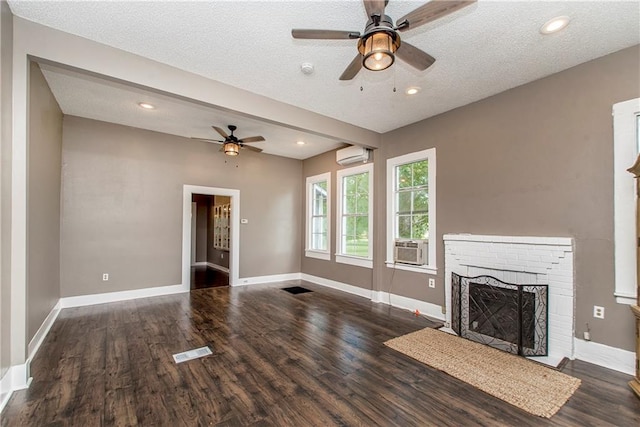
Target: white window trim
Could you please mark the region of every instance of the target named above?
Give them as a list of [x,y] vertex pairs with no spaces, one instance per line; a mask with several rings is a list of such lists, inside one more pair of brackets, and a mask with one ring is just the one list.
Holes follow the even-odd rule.
[[[386,167],[387,179],[387,222],[386,259],[385,263],[388,268],[410,271],[428,274],[437,274],[436,249],[436,211],[436,148],[431,148],[425,150],[419,151],[388,159]],[[396,229],[394,209],[395,202],[394,197],[395,169],[397,165],[415,162],[428,159],[429,213],[429,235],[428,254],[429,264],[422,266],[415,266],[393,262],[394,229]]]
[[[337,172],[337,207],[336,214],[338,219],[336,222],[336,262],[369,268],[373,268],[373,187],[374,183],[373,176],[373,164],[369,163],[358,166],[342,169]],[[343,178],[353,175],[359,174],[369,172],[369,181],[368,212],[369,213],[368,232],[369,239],[368,246],[369,257],[361,257],[349,255],[343,253],[341,234],[342,230],[343,186]]]
[[636,181],[627,169],[632,166],[638,156],[637,117],[640,113],[640,97],[613,105],[614,151],[614,253],[615,289],[614,294],[618,303],[625,304],[635,304],[637,300],[637,272],[636,265],[637,261],[636,234]]
[[[322,174],[311,176],[306,178],[306,220],[305,257],[327,260],[332,259],[330,254],[331,246],[331,178],[331,172],[327,172]],[[312,203],[313,203],[311,191],[312,185],[327,180],[327,251],[322,251],[310,248],[312,225],[310,220],[312,211]]]

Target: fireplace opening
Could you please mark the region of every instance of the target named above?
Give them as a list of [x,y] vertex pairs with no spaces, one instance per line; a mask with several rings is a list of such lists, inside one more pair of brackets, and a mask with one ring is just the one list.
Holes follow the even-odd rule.
[[547,356],[547,285],[525,285],[505,283],[491,276],[465,277],[452,273],[452,328],[458,335],[476,341],[513,353],[528,356]]

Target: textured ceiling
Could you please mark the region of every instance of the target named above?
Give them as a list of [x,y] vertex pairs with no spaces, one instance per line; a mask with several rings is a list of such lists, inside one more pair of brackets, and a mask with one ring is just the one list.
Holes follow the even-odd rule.
[[[250,145],[263,149],[264,153],[299,159],[305,159],[327,151],[342,147],[344,143],[305,132],[261,121],[244,116],[219,110],[211,107],[156,93],[98,77],[41,63],[40,67],[55,97],[65,114],[120,124],[189,138],[194,137],[219,140],[223,138],[210,127],[214,124],[228,132],[227,126],[231,124],[238,126],[235,135],[240,138],[260,135],[266,138],[265,142],[254,143]],[[157,107],[153,110],[146,110],[139,107],[138,102],[147,102]],[[305,141],[304,145],[297,145],[296,141]]]
[[[422,73],[399,61],[388,70],[376,73],[362,70],[353,81],[342,82],[337,79],[357,53],[355,40],[293,40],[291,28],[312,28],[362,31],[366,18],[362,1],[209,1],[205,2],[155,1],[124,2],[120,1],[8,1],[13,12],[20,17],[153,59],[240,88],[378,132],[386,132],[498,93],[640,42],[640,3],[636,1],[560,1],[481,1],[449,16],[402,34],[402,38],[436,58],[436,64]],[[568,15],[572,22],[562,32],[548,36],[540,35],[539,28],[549,19],[560,15]],[[391,0],[385,12],[395,20],[425,2]],[[301,74],[300,64],[311,62],[316,69],[312,75]],[[420,94],[410,97],[403,92],[409,85],[422,87]]]

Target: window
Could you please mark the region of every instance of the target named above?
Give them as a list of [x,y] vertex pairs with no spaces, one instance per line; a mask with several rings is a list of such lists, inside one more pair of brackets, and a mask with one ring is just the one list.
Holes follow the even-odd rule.
[[[434,274],[436,273],[436,233],[435,229],[436,197],[436,161],[435,148],[425,150],[393,158],[387,160],[387,254],[386,263],[388,267]],[[412,240],[425,240],[427,248],[424,265],[394,264],[394,244],[397,239]]]
[[328,260],[330,259],[330,237],[329,233],[330,223],[330,214],[331,186],[330,173],[307,177],[307,202],[306,247],[305,256],[310,257]]
[[636,222],[636,201],[635,178],[626,170],[633,165],[638,155],[640,143],[639,127],[640,123],[640,98],[614,104],[613,109],[614,147],[614,249],[615,289],[614,294],[618,303],[629,304],[635,304],[637,291]]
[[373,264],[372,257],[373,197],[372,193],[373,185],[373,163],[341,170],[337,172],[338,194],[337,200],[340,219],[337,223],[337,247],[336,262],[349,264],[372,268]]

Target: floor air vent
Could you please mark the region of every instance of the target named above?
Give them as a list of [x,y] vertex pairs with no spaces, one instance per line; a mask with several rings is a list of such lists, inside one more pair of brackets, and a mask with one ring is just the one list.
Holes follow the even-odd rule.
[[212,354],[212,353],[208,346],[195,349],[176,354],[172,355],[176,364],[195,359],[203,357]]
[[294,286],[292,287],[282,288],[282,290],[286,291],[292,294],[300,294],[310,292],[314,292],[310,290],[299,286]]

